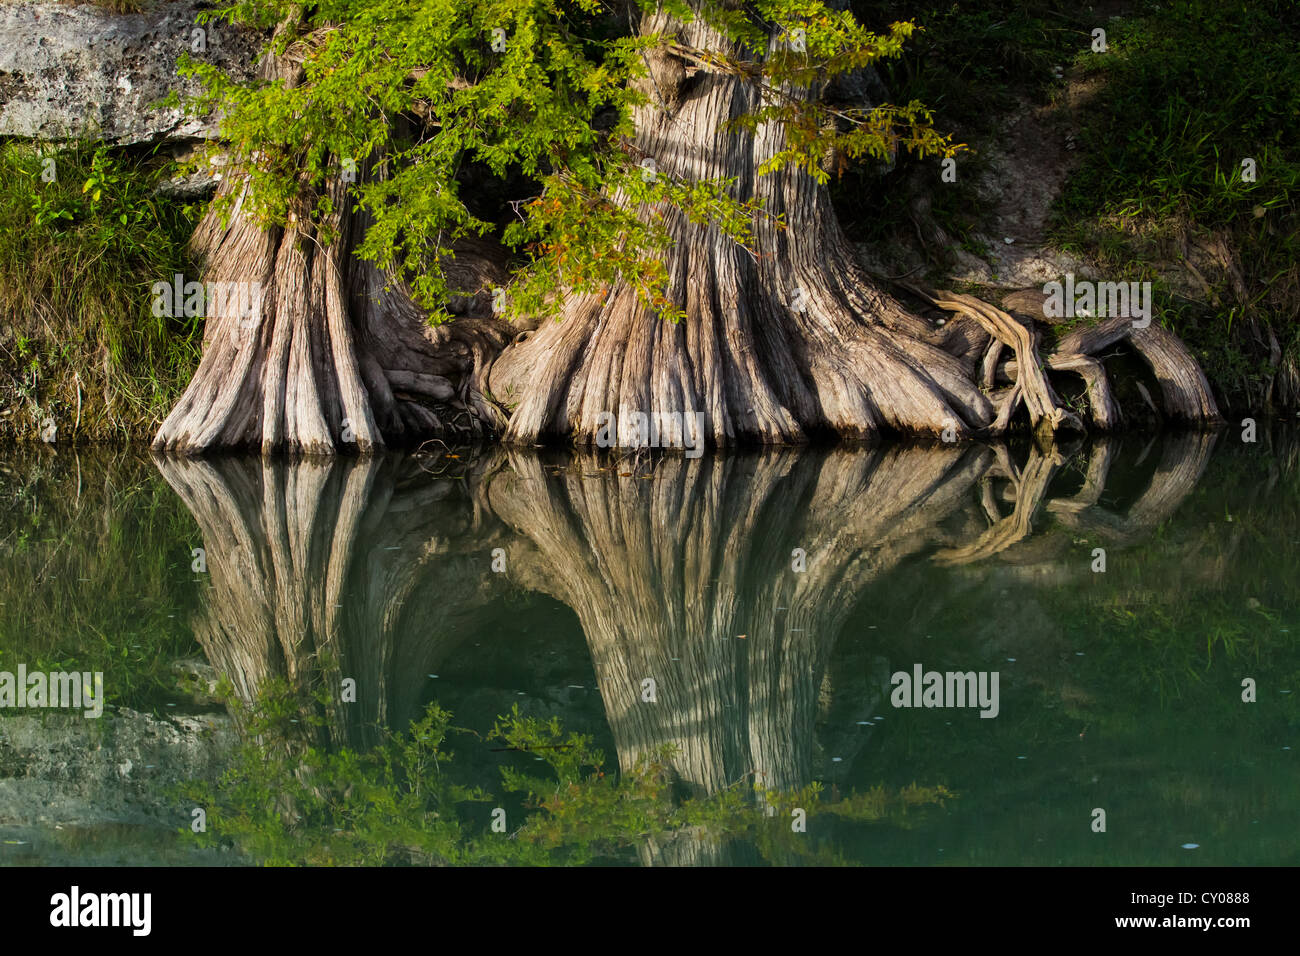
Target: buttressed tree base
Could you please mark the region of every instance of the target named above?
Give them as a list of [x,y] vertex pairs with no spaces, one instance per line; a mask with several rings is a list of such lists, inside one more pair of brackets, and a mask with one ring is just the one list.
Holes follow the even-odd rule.
[[[1074,330],[1043,355],[1034,325],[968,295],[914,289],[956,318],[940,325],[911,312],[864,272],[838,222],[825,183],[849,159],[888,159],[901,149],[950,158],[958,148],[931,128],[923,107],[868,104],[861,73],[902,48],[910,23],[877,36],[822,2],[635,4],[613,16],[596,5],[517,2],[504,12],[462,1],[403,5],[382,15],[357,2],[354,19],[327,23],[284,3],[253,3],[243,15],[275,31],[255,84],[243,87],[208,71],[210,96],[226,109],[227,176],[194,241],[208,280],[261,284],[261,321],[209,316],[202,365],[153,442],[159,451],[189,454],[236,448],[320,455],[483,435],[526,444],[568,440],[597,445],[601,424],[629,409],[649,414],[702,415],[705,443],[716,446],[905,434],[958,439],[1005,434],[1020,417],[1038,434],[1117,428],[1123,420],[1100,354],[1125,340],[1155,373],[1166,419],[1204,426],[1220,420],[1209,386],[1191,354],[1171,332],[1118,315]],[[1067,409],[1050,380],[1066,374],[1084,378],[1087,409]]]

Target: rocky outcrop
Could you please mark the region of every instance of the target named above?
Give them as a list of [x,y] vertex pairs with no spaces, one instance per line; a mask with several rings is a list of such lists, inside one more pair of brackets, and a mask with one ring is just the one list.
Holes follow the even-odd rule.
[[236,738],[226,714],[179,715],[164,719],[122,708],[98,721],[60,713],[9,715],[0,720],[0,828],[114,824],[161,825],[172,830],[188,823],[188,808],[174,807],[167,791],[176,784],[197,779],[214,779],[222,770]]
[[160,108],[157,104],[173,90],[191,94],[198,89],[197,81],[177,75],[177,62],[182,53],[210,62],[237,76],[250,77],[261,37],[253,32],[222,25],[201,27],[195,22],[199,12],[212,6],[203,2],[154,0],[140,13],[118,14],[95,5],[21,1],[0,3],[0,135],[52,140],[89,136],[122,145],[168,139],[208,138],[216,134],[212,117],[189,118],[177,107]]

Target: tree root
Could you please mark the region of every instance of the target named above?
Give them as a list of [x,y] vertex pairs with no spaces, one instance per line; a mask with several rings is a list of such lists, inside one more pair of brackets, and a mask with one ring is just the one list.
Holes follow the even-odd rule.
[[[209,280],[259,282],[266,290],[267,308],[252,329],[226,318],[208,318],[201,367],[153,442],[156,449],[186,454],[240,447],[308,454],[365,451],[437,437],[503,436],[512,445],[564,440],[603,445],[615,415],[617,444],[629,442],[624,413],[703,422],[702,440],[713,446],[802,443],[816,436],[869,439],[887,432],[958,439],[1005,434],[1022,408],[1039,439],[1086,430],[1082,418],[1055,393],[1048,372],[1077,374],[1086,382],[1091,425],[1102,431],[1120,426],[1120,411],[1098,352],[1127,340],[1156,373],[1168,418],[1197,425],[1221,421],[1207,382],[1187,349],[1169,332],[1113,319],[1070,334],[1044,359],[1036,328],[973,296],[908,288],[961,318],[938,330],[875,287],[837,223],[827,190],[805,172],[789,167],[758,174],[788,144],[782,123],[764,124],[752,133],[716,134],[725,119],[754,111],[760,92],[731,76],[683,86],[684,73],[670,57],[653,68],[668,99],[635,109],[636,151],[657,161],[659,173],[684,182],[729,178],[764,205],[748,249],[671,208],[666,212],[668,296],[688,317],[676,324],[660,320],[625,281],[598,295],[570,296],[561,323],[543,323],[531,337],[483,313],[431,329],[404,285],[350,254],[370,223],[337,176],[327,181],[339,241],[324,249],[305,214],[282,229],[262,230],[237,209],[229,228],[209,212],[194,240]],[[727,42],[702,20],[680,25],[663,12],[642,21],[643,32],[672,26],[690,47],[711,48]],[[263,69],[292,83],[301,65],[269,56]],[[483,277],[506,283],[505,265],[479,254]],[[490,395],[520,397],[509,420]],[[236,188],[237,174],[222,183],[223,195]],[[357,174],[385,176],[382,163]]]
[[[1036,330],[1023,324],[1007,313],[972,296],[943,291],[931,294],[914,285],[907,286],[939,308],[970,317],[980,324],[994,340],[1014,351],[1018,367],[1024,371],[1015,375],[1015,386],[990,430],[990,434],[1001,434],[1009,427],[1010,417],[1019,405],[1023,405],[1029,413],[1031,425],[1036,433],[1069,430],[1082,433],[1086,430],[1077,416],[1063,406],[1048,380],[1037,353],[1038,337]],[[995,368],[999,351],[991,361]]]
[[[1077,414],[1063,407],[1045,372],[1068,372],[1081,376],[1086,386],[1089,418],[1095,431],[1113,431],[1124,421],[1102,361],[1095,356],[1116,343],[1128,341],[1152,370],[1161,387],[1164,415],[1171,420],[1194,425],[1214,425],[1222,422],[1209,385],[1194,358],[1178,338],[1157,324],[1138,328],[1130,318],[1113,317],[1067,334],[1045,359],[1040,356],[1037,330],[1013,316],[972,296],[943,291],[932,292],[909,282],[903,287],[940,308],[975,320],[991,337],[981,361],[980,382],[985,389],[992,389],[1002,372],[1014,382],[1009,388],[992,393],[998,416],[982,434],[993,436],[1005,434],[1018,407],[1026,407],[1034,433],[1087,430]],[[1013,351],[1015,358],[1003,357],[1007,347]]]

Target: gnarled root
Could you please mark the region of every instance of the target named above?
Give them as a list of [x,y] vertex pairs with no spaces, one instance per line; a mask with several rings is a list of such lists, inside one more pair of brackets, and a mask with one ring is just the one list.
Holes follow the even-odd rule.
[[[1047,432],[1053,434],[1060,430],[1085,431],[1084,426],[1077,416],[1063,406],[1047,378],[1037,352],[1039,337],[1035,329],[1022,323],[1009,314],[972,296],[940,291],[932,295],[917,287],[912,288],[939,308],[973,318],[998,344],[1011,348],[1016,356],[1015,385],[999,408],[998,416],[988,431],[992,434],[1004,433],[1017,406],[1024,405],[1029,414],[1031,425],[1036,433]],[[995,367],[999,350],[992,360]]]
[[[1216,425],[1222,421],[1207,380],[1192,355],[1177,337],[1158,325],[1138,326],[1129,318],[1115,317],[1067,334],[1045,358],[1039,354],[1039,335],[1031,325],[972,296],[943,291],[933,292],[908,284],[907,288],[936,306],[975,321],[990,336],[980,364],[980,384],[989,391],[998,415],[983,434],[1004,435],[1017,409],[1024,405],[1035,433],[1086,430],[1078,415],[1063,407],[1047,376],[1047,371],[1075,373],[1085,381],[1090,422],[1097,431],[1112,431],[1124,420],[1099,353],[1120,342],[1128,341],[1152,370],[1161,388],[1164,415],[1172,420],[1192,425]],[[994,387],[1002,375],[1013,383],[1002,390]],[[1005,356],[1009,348],[1015,358]]]
[[[158,451],[188,455],[231,449],[260,449],[262,453],[329,454],[341,451],[369,452],[391,445],[409,445],[430,437],[477,437],[504,429],[505,417],[486,397],[486,370],[515,330],[488,313],[482,295],[459,304],[473,314],[433,329],[425,312],[415,305],[407,287],[352,254],[370,221],[353,202],[341,173],[330,176],[323,187],[335,212],[315,225],[304,194],[285,228],[262,228],[245,208],[245,178],[237,171],[222,182],[220,197],[238,197],[227,224],[215,208],[207,213],[191,241],[209,287],[240,290],[239,309],[207,309],[203,358],[189,386],[160,428],[152,446]],[[458,285],[480,288],[506,282],[504,256],[484,242],[458,244],[456,258],[445,266]],[[294,84],[301,76],[301,67],[285,57],[266,57],[262,76]],[[358,169],[360,177],[384,176],[382,167]]]

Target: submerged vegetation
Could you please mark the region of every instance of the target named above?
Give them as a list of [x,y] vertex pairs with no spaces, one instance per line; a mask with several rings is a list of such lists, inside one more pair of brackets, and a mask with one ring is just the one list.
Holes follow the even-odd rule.
[[[675,853],[706,858],[729,841],[748,841],[767,862],[833,864],[850,862],[825,838],[833,830],[825,824],[908,823],[908,814],[955,797],[944,787],[877,788],[830,801],[817,781],[791,792],[775,792],[748,778],[716,794],[680,799],[673,785],[671,745],[643,755],[626,771],[611,770],[590,736],[563,731],[560,720],[522,716],[517,705],[484,735],[452,725],[452,714],[433,702],[406,731],[385,730],[385,739],[369,751],[311,745],[304,740],[327,723],[318,713],[332,706],[332,694],[323,688],[306,701],[283,681],[267,681],[254,705],[245,705],[225,688],[245,738],[228,771],[214,784],[200,781],[181,788],[180,799],[206,811],[207,831],[190,836],[202,846],[229,845],[254,860],[272,865],[566,865],[636,863],[639,854]],[[520,757],[501,761],[498,796],[483,783],[471,783],[449,745],[455,734],[467,748],[499,744],[492,750]]]

